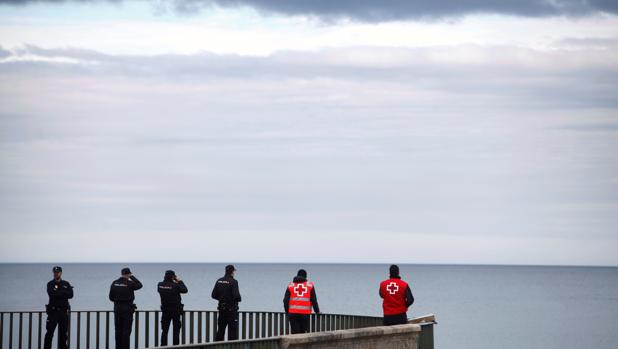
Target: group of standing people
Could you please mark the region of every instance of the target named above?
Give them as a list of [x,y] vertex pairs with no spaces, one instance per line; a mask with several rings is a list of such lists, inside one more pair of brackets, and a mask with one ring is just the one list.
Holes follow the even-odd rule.
[[[54,278],[47,284],[49,302],[46,306],[47,317],[44,349],[51,349],[54,331],[58,326],[58,349],[66,349],[68,341],[67,337],[70,318],[70,310],[69,299],[73,298],[73,288],[68,281],[62,279],[62,268],[56,265],[52,270]],[[134,292],[141,289],[143,285],[132,273],[129,268],[122,268],[121,277],[113,281],[110,287],[109,298],[114,304],[115,343],[117,349],[129,349],[134,313],[136,309]],[[306,270],[300,269],[285,290],[283,302],[292,334],[309,332],[310,316],[312,312],[320,314],[314,282],[308,280]],[[236,269],[233,265],[226,265],[225,275],[217,280],[211,294],[212,298],[218,301],[218,326],[214,341],[223,341],[227,328],[228,340],[238,340],[238,319],[239,303],[242,299],[239,290],[238,281],[234,278]],[[161,346],[167,346],[169,329],[173,325],[172,342],[174,346],[179,344],[184,308],[181,295],[188,292],[187,286],[173,270],[167,270],[162,281],[158,283],[157,290],[161,299]],[[407,309],[413,304],[414,300],[410,287],[399,275],[399,266],[391,265],[389,271],[389,278],[380,283],[379,294],[383,301],[384,325],[406,324],[407,320]]]

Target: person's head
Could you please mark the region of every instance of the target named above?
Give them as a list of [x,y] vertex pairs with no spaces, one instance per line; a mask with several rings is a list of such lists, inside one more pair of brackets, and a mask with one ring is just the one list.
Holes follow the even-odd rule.
[[127,267],[121,270],[121,276],[125,278],[130,278],[132,274],[131,270]]
[[172,270],[168,270],[165,272],[164,279],[164,280],[169,281],[173,281],[176,276],[175,272]]
[[390,266],[389,270],[389,274],[391,278],[399,277],[399,268],[398,266],[393,264],[393,265]]
[[59,266],[54,266],[52,269],[54,279],[59,280],[61,278],[62,274],[62,268]]
[[234,266],[230,264],[225,267],[225,275],[230,276],[234,276],[236,270]]
[[306,279],[307,278],[307,274],[306,270],[302,269],[299,269],[297,273],[297,276],[301,277]]

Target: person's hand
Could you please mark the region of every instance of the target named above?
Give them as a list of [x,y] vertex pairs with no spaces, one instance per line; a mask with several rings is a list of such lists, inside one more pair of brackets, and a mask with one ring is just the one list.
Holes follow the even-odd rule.
[[183,280],[178,276],[176,276],[175,279],[176,282],[179,282]]

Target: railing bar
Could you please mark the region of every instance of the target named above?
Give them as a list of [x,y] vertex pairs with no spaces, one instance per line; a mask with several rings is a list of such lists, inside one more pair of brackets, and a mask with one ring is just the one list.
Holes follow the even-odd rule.
[[90,326],[91,322],[90,320],[91,316],[90,312],[86,312],[86,349],[90,349]]
[[279,336],[283,335],[284,331],[284,325],[283,321],[285,318],[285,314],[283,314],[279,313],[279,333],[276,334]]
[[42,345],[42,338],[43,340],[42,331],[42,324],[43,312],[39,312],[38,323],[38,349],[41,349]]
[[3,347],[4,329],[4,312],[0,313],[0,349],[4,348]]
[[[106,321],[105,334],[106,339],[105,348],[108,349],[109,349],[110,345],[110,316],[111,312],[110,311],[106,311],[105,313],[106,317]],[[97,326],[97,331],[99,327],[100,326]],[[98,317],[98,313],[97,311],[97,315]],[[97,342],[98,344],[98,340],[97,338]],[[98,349],[98,345],[97,343],[97,347]],[[98,338],[98,333],[97,336]]]
[[246,339],[247,330],[246,325],[247,327],[247,316],[246,312],[242,312],[241,317],[242,329],[241,333],[241,337],[243,340]]
[[213,332],[212,333],[213,341],[215,340],[217,332],[218,322],[218,312],[213,312],[212,315],[213,320],[212,321],[212,328]]
[[261,338],[265,338],[266,336],[266,313],[261,313]]
[[183,324],[181,331],[182,329],[182,335],[181,344],[186,344],[186,316],[184,312],[181,316],[182,326]]
[[[96,341],[96,349],[99,349],[100,347],[100,312],[97,311],[96,314],[96,329],[95,333],[96,333],[95,337]],[[107,322],[109,321],[109,317],[107,320],[108,320]]]
[[[28,318],[28,349],[32,349],[32,323],[33,313],[30,312]],[[1,344],[0,346],[1,348]]]
[[138,349],[139,347],[139,312],[135,312],[135,318],[134,335],[135,349]]
[[272,337],[273,332],[272,323],[272,313],[268,313],[268,337]]
[[[194,344],[194,313],[192,310],[189,315],[190,315],[190,344]],[[182,326],[185,327],[185,325],[183,322]]]
[[77,320],[76,339],[76,345],[77,349],[80,349],[81,343],[81,335],[80,337],[81,331],[81,312],[77,311],[79,312],[76,312],[77,316]]
[[147,348],[149,347],[150,337],[150,311],[146,311],[145,314],[145,348]]
[[254,313],[249,313],[249,335],[248,333],[249,339],[253,339],[254,337],[253,319],[253,317]]
[[18,348],[21,349],[22,347],[22,337],[23,319],[23,314],[21,311],[19,314],[19,324],[18,331],[19,329],[18,338],[18,344],[19,344]]
[[197,330],[198,328],[197,335],[197,339],[198,343],[201,343],[202,341],[202,312],[200,311],[198,312],[197,325]]
[[159,330],[159,311],[155,311],[154,314],[154,339],[155,347],[158,347],[159,345],[159,335],[160,337]]
[[211,338],[210,334],[211,329],[210,326],[211,316],[211,312],[209,311],[206,312],[205,321],[205,341],[206,343],[210,342],[210,338]]
[[10,318],[9,325],[9,349],[12,349],[13,345],[13,312],[10,312],[9,314]]

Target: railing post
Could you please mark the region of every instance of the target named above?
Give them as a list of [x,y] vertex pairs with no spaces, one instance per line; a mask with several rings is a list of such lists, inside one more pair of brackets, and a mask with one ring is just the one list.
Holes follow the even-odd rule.
[[81,343],[81,312],[77,311],[79,312],[76,312],[77,316],[76,335],[76,345],[77,349],[80,349]]
[[181,343],[182,344],[186,344],[186,313],[183,312],[182,316],[181,314],[182,328],[181,330],[182,332],[181,338],[182,336]]
[[11,311],[9,314],[10,318],[9,319],[9,349],[12,349],[13,345],[13,314]]
[[135,322],[134,335],[135,345],[135,349],[138,349],[139,347],[139,312],[136,311],[134,314],[135,316]]
[[38,349],[41,349],[42,345],[42,341],[43,337],[42,334],[42,324],[43,312],[39,312],[38,321]]
[[261,338],[265,338],[266,336],[266,313],[262,312],[260,316],[261,316]]
[[22,331],[23,317],[23,313],[20,312],[19,315],[19,324],[18,331],[19,329],[18,338],[18,348],[21,349],[22,349]]
[[212,312],[208,311],[206,312],[205,323],[205,341],[206,343],[210,342],[211,336],[210,337],[211,329],[211,318]]
[[[106,311],[105,313],[106,321],[105,334],[106,340],[105,345],[105,349],[109,349],[110,345],[110,317],[111,311]],[[97,322],[98,324],[98,311],[97,313]],[[98,332],[98,328],[99,328],[97,324],[97,330]],[[97,332],[97,337],[98,337],[98,333]],[[98,344],[98,339],[97,342]]]
[[100,349],[100,313],[98,310],[96,313],[96,318],[95,325],[96,323],[95,340],[95,347],[96,349]]
[[213,342],[216,337],[218,322],[218,312],[213,312],[213,321],[212,326],[213,334],[212,333]]
[[159,345],[159,311],[157,310],[155,310],[155,329],[154,333],[155,339],[155,347],[158,347]]
[[3,347],[3,343],[4,327],[4,312],[0,312],[0,349],[4,348]]
[[[29,312],[28,327],[28,349],[32,349],[32,331],[33,313],[31,312]],[[0,346],[1,348],[1,343]]]
[[[189,324],[190,328],[189,329],[189,340],[190,344],[194,344],[194,313],[192,310],[189,314],[189,319],[190,317]],[[185,326],[185,324],[182,325]]]
[[91,319],[90,312],[88,311],[85,313],[86,317],[86,349],[90,349],[90,335]]
[[419,340],[418,349],[434,349],[434,345],[433,324],[431,323],[427,324],[422,324],[421,327],[421,332],[419,338]]
[[241,337],[243,340],[246,339],[247,329],[247,316],[246,312],[242,312],[241,315],[241,322],[242,326]]
[[198,310],[197,329],[197,339],[198,343],[202,343],[202,316],[203,312],[199,311]]
[[150,327],[150,311],[146,311],[145,314],[145,347],[147,348],[149,347]]

